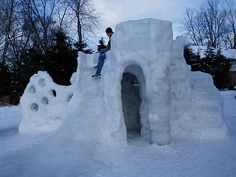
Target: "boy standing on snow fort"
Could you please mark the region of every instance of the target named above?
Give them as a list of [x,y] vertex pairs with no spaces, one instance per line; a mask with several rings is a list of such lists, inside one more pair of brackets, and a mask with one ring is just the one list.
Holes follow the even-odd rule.
[[93,68],[97,68],[96,74],[91,76],[94,78],[100,78],[101,76],[101,72],[104,62],[106,58],[106,52],[110,50],[111,48],[111,38],[113,34],[113,32],[112,28],[108,27],[106,30],[106,33],[109,38],[109,41],[106,47],[102,48],[98,48],[99,54],[98,62],[97,66],[96,66]]

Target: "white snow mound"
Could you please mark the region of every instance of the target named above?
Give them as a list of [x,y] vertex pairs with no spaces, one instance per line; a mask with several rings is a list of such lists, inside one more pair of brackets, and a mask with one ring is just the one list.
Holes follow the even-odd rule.
[[22,109],[23,118],[20,124],[19,129],[20,132],[26,134],[36,134],[47,133],[56,130],[64,122],[65,114],[65,110],[73,96],[74,88],[73,90],[73,85],[69,86],[63,86],[55,84],[50,76],[45,72],[39,71],[38,74],[34,74],[31,78],[28,84],[20,101],[21,111]]

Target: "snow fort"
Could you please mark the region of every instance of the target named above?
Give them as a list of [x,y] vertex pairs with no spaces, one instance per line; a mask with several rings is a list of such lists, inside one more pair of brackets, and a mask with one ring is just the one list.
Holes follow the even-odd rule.
[[47,73],[43,72],[33,75],[29,82],[21,99],[23,118],[19,128],[20,132],[26,134],[39,134],[51,132],[63,132],[62,138],[71,137],[76,140],[96,141],[110,143],[116,142],[120,143],[124,143],[131,138],[139,138],[150,143],[155,143],[161,145],[167,144],[174,140],[183,139],[221,139],[226,137],[227,130],[223,120],[223,110],[221,97],[218,90],[214,86],[211,76],[200,72],[191,72],[190,67],[186,65],[183,55],[184,40],[180,37],[175,40],[173,38],[172,26],[171,22],[154,19],[145,19],[123,22],[117,25],[112,40],[112,48],[107,54],[107,58],[102,71],[102,75],[101,79],[92,79],[91,76],[95,72],[93,67],[97,61],[97,55],[91,55],[79,54],[77,71],[73,76],[71,80],[71,86],[62,86],[55,84]]

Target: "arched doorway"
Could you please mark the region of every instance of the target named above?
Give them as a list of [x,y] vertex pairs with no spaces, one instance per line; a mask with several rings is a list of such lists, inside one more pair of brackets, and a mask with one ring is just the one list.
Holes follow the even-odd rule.
[[126,127],[127,139],[128,141],[132,140],[131,141],[141,137],[148,137],[147,141],[150,141],[149,136],[150,136],[147,111],[148,105],[147,107],[146,90],[146,84],[142,69],[137,65],[130,65],[126,67],[122,76],[121,85],[121,94],[122,106],[124,121]]
[[122,86],[121,92],[122,94],[122,104],[123,114],[127,132],[127,137],[128,139],[133,138],[136,136],[140,136],[141,135],[141,131],[140,114],[139,110],[141,102],[140,92],[138,80],[137,80],[136,76],[130,73],[127,72],[123,74],[123,77],[121,82]]

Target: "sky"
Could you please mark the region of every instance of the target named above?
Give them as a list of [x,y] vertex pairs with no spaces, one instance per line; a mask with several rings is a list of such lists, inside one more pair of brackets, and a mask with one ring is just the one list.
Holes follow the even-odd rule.
[[186,8],[198,8],[208,0],[94,0],[95,4],[95,7],[100,14],[102,18],[100,27],[100,31],[101,35],[105,37],[106,35],[104,31],[109,26],[115,29],[115,25],[123,21],[130,20],[134,20],[146,18],[156,18],[158,19],[172,21],[173,25],[174,37],[180,34],[183,30],[180,23],[183,18],[185,14]]

